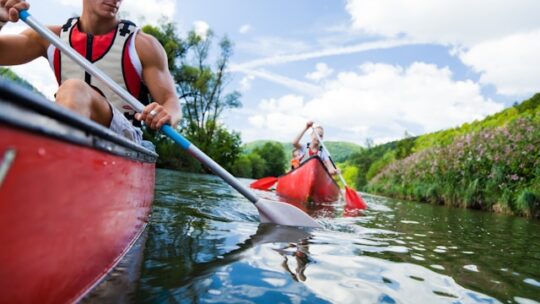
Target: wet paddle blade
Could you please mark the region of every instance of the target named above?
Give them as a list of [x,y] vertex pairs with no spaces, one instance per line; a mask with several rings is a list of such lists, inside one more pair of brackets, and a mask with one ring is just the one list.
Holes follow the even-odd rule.
[[261,223],[270,223],[287,226],[309,227],[316,228],[322,227],[310,216],[298,208],[292,205],[286,203],[273,201],[260,200],[254,205],[258,208]]
[[264,177],[250,184],[250,187],[254,189],[263,190],[267,190],[273,186],[278,180],[278,178],[274,177]]
[[350,210],[355,209],[367,209],[367,205],[358,193],[352,189],[346,186],[345,190],[345,194],[346,208]]

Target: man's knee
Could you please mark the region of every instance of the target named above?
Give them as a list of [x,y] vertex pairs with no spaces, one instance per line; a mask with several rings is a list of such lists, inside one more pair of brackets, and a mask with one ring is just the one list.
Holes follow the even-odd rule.
[[69,108],[78,108],[82,106],[90,106],[91,100],[91,92],[92,88],[88,84],[81,80],[75,79],[68,79],[61,84],[56,94],[56,102],[65,106]]
[[112,111],[111,107],[105,98],[92,87],[82,80],[71,79],[63,82],[56,95],[56,102],[61,105],[83,116],[108,127],[110,125],[112,117]]

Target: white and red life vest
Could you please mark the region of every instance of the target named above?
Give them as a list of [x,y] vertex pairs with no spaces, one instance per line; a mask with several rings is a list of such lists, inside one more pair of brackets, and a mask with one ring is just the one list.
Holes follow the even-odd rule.
[[311,147],[310,149],[310,144],[312,144],[308,142],[306,145],[307,153],[308,151],[308,156],[311,157],[315,155],[320,156],[321,156],[322,152],[322,147],[321,145],[317,151],[312,151]]
[[328,154],[325,150],[324,151],[322,146],[319,146],[319,149],[315,151],[312,151],[311,147],[310,149],[310,144],[312,144],[308,142],[305,147],[302,147],[302,153],[304,154],[304,158],[303,161],[305,161],[307,159],[316,155],[320,157],[322,161],[325,161],[330,159]]
[[[82,32],[79,27],[79,18],[70,18],[61,29],[60,38],[87,59],[108,75],[116,82],[144,104],[149,104],[148,91],[142,80],[142,64],[135,48],[135,37],[139,30],[133,22],[121,20],[116,28],[110,32],[102,35],[93,35]],[[100,90],[110,103],[126,116],[132,122],[137,125],[137,121],[133,119],[135,112],[132,107],[120,98],[98,79],[89,74],[81,67],[63,54],[51,44],[47,52],[49,62],[54,72],[59,86],[67,79],[79,79]]]

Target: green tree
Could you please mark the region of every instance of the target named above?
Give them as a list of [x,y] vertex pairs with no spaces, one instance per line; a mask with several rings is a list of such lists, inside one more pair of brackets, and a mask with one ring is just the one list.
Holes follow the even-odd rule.
[[[209,63],[209,57],[213,44],[214,35],[210,30],[205,37],[201,37],[193,31],[189,32],[186,39],[180,39],[174,23],[165,23],[158,27],[152,26],[144,26],[143,31],[155,37],[163,46],[168,57],[169,68],[175,82],[182,105],[184,117],[179,127],[181,132],[198,147],[226,169],[231,169],[240,154],[241,141],[238,133],[228,131],[223,125],[218,122],[225,110],[241,107],[240,95],[237,91],[228,92],[225,88],[229,80],[229,75],[227,71],[228,63],[232,54],[232,44],[229,39],[225,37],[218,43],[219,51],[215,64]],[[165,159],[159,163],[164,166],[172,165],[176,169],[181,169],[191,171],[200,171],[201,167],[185,154],[178,154],[170,152],[166,146],[173,143],[154,132],[146,132],[158,148],[158,153],[163,151],[162,158],[175,157],[180,159],[174,161]]]
[[[235,162],[239,156],[241,152],[241,140],[239,132],[230,132],[225,128],[221,125],[212,127],[214,130],[211,135],[212,136],[209,141],[210,145],[206,148],[207,154],[211,156],[214,160],[223,166],[226,170],[230,170]],[[213,121],[208,123],[214,123]]]
[[411,154],[412,154],[416,139],[416,138],[412,137],[407,131],[405,131],[403,139],[397,142],[396,151],[395,155],[396,159],[402,159],[407,157]]
[[[374,177],[380,172],[387,166],[396,159],[395,152],[393,151],[388,151],[380,158],[372,163],[369,168],[366,174],[366,178],[368,182],[370,180]],[[398,150],[399,148],[399,142],[398,144]]]
[[283,146],[282,144],[275,142],[269,142],[260,147],[253,149],[253,153],[258,154],[265,161],[265,165],[264,176],[277,176],[281,175],[285,172],[286,162],[286,157]]
[[346,164],[338,164],[338,167],[341,169],[343,177],[349,186],[356,187],[356,182],[358,178],[359,172],[358,167],[353,166]]
[[235,161],[235,162],[232,167],[231,172],[234,176],[241,177],[251,178],[252,176],[252,166],[251,161],[249,155],[243,154]]
[[202,150],[211,146],[214,133],[218,131],[216,122],[222,114],[224,110],[237,108],[241,106],[240,93],[235,91],[226,94],[224,87],[228,80],[227,66],[232,52],[232,43],[225,37],[219,42],[220,54],[214,68],[207,63],[213,36],[211,30],[204,39],[193,32],[188,33],[187,43],[192,52],[189,60],[180,61],[181,65],[175,78],[178,84],[178,90],[184,102],[183,107],[185,122],[184,127],[190,137],[196,139]]
[[251,177],[257,179],[267,176],[265,173],[266,167],[266,163],[267,163],[259,154],[255,153],[252,153],[248,155],[248,159],[249,158],[251,163],[252,169]]

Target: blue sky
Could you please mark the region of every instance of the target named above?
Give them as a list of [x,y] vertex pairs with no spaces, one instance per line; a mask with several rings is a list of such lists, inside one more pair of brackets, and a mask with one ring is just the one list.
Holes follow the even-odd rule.
[[[379,143],[400,138],[406,131],[416,135],[457,126],[499,111],[516,101],[520,101],[540,90],[540,21],[537,17],[540,0],[475,0],[389,0],[385,1],[339,0],[252,1],[248,0],[124,0],[123,6],[124,13],[139,23],[156,23],[162,14],[175,21],[182,32],[195,29],[202,34],[210,27],[218,37],[226,35],[235,43],[230,68],[232,79],[229,89],[241,91],[243,108],[226,113],[223,122],[228,128],[241,132],[243,140],[270,139],[290,141],[310,118],[325,126],[327,140],[344,140],[361,144],[369,137]],[[80,10],[80,2],[75,0],[50,0],[46,1],[30,1],[33,14],[45,23],[58,24]],[[52,76],[43,60],[14,69],[48,94],[56,91]],[[23,28],[21,24],[8,26],[3,32],[15,32]]]

